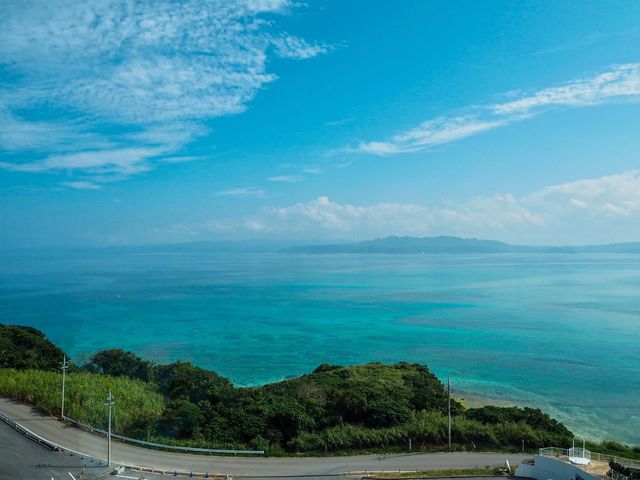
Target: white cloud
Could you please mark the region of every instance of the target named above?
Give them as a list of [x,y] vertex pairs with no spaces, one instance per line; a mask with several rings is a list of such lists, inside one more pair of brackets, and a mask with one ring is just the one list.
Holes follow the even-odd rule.
[[[69,171],[78,170],[90,174],[97,174],[103,176],[111,176],[104,178],[123,177],[147,171],[151,168],[150,160],[161,155],[163,151],[157,148],[123,148],[109,150],[87,151],[75,153],[51,155],[40,161],[21,163],[0,162],[0,168],[21,172],[32,172]],[[101,177],[95,177],[100,181],[105,181]]]
[[640,215],[640,171],[629,171],[620,174],[591,179],[587,179],[551,186],[523,197],[522,201],[534,207],[545,211],[545,215],[552,218],[578,215],[594,219],[605,218],[634,218]]
[[460,139],[502,126],[506,122],[499,120],[483,121],[473,116],[462,116],[450,118],[444,117],[426,121],[417,127],[392,137],[390,142],[370,142],[361,144],[356,150],[360,152],[382,155],[388,155],[418,151],[432,146],[449,143]]
[[270,231],[279,232],[286,231],[299,234],[310,232],[336,234],[346,234],[373,235],[387,231],[401,230],[406,233],[419,234],[426,234],[430,222],[431,214],[429,210],[415,205],[407,205],[391,203],[384,203],[367,206],[358,206],[350,204],[342,204],[331,201],[326,195],[306,203],[299,203],[288,207],[266,208],[261,211],[257,219],[264,227],[264,231]]
[[265,194],[264,190],[258,188],[252,187],[239,187],[237,188],[227,189],[216,192],[217,197],[218,196],[243,197],[249,197],[264,198]]
[[311,165],[303,168],[302,171],[304,173],[314,175],[318,175],[324,172],[323,171],[320,167],[317,166]]
[[265,207],[251,217],[238,221],[214,221],[217,225],[224,224],[227,231],[258,231],[266,235],[308,238],[347,238],[362,239],[392,235],[455,235],[503,240],[519,243],[571,243],[578,244],[588,242],[640,241],[640,197],[640,171],[628,171],[620,174],[553,185],[519,197],[508,193],[476,197],[462,203],[447,202],[429,206],[412,204],[384,203],[361,205],[335,202],[324,195],[308,202],[279,207]]
[[66,182],[61,182],[60,185],[66,187],[74,189],[83,190],[97,190],[103,188],[99,185],[91,182],[85,181],[68,181]]
[[440,117],[423,122],[418,126],[392,136],[389,140],[363,142],[355,147],[347,147],[343,150],[349,152],[365,153],[383,156],[419,151],[435,146],[453,142],[474,135],[501,127],[542,113],[551,109],[562,107],[584,107],[612,101],[640,101],[640,63],[615,66],[609,71],[574,81],[561,86],[544,89],[530,93],[510,93],[518,99],[494,104],[469,108],[467,114]]
[[53,121],[28,121],[13,113],[0,102],[0,145],[0,149],[12,152],[29,150],[34,151],[63,151],[72,148],[80,149],[85,148],[108,148],[114,145],[109,139],[88,131],[86,127],[82,126],[76,121],[71,122]]
[[499,104],[493,105],[492,110],[499,115],[521,115],[528,116],[540,109],[559,106],[581,107],[602,103],[613,99],[624,98],[637,100],[640,95],[640,64],[627,64],[618,66],[607,72],[577,80],[561,86],[549,88],[523,96],[516,100]]
[[331,48],[330,46],[317,44],[313,45],[298,37],[287,35],[273,39],[273,43],[279,56],[284,58],[303,59],[311,58],[328,52]]
[[274,182],[291,183],[295,183],[304,180],[304,177],[301,175],[280,175],[276,176],[268,177],[268,181]]
[[[139,148],[148,151],[157,147],[158,154],[178,158],[180,149],[197,137],[208,133],[201,125],[206,119],[241,113],[264,86],[277,78],[267,70],[270,54],[295,59],[306,59],[326,52],[329,47],[313,44],[280,30],[273,19],[273,14],[286,14],[296,6],[287,0],[244,0],[231,2],[224,0],[186,0],[178,4],[170,1],[86,0],[32,0],[28,2],[4,2],[0,4],[0,65],[7,74],[0,100],[0,150],[38,152],[50,157],[15,166],[3,161],[0,167],[33,172],[57,169],[55,151],[64,157],[65,168],[76,168],[84,173],[112,169],[122,176],[150,169],[155,159],[142,154],[139,161],[113,160],[113,153]],[[45,118],[60,117],[57,121],[41,121]],[[103,169],[97,162],[104,158]],[[63,119],[61,113],[74,120]],[[262,14],[271,14],[268,21]]]

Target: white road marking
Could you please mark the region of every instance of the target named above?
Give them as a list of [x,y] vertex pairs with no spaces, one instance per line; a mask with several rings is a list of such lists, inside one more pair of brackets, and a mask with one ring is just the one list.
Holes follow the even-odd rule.
[[73,476],[71,472],[68,472],[69,476],[74,480],[76,480],[74,476]]

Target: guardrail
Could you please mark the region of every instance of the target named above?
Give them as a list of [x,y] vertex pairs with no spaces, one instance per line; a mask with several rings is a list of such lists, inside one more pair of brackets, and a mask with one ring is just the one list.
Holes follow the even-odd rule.
[[0,413],[0,419],[20,433],[42,445],[43,445],[52,450],[58,450],[58,445],[36,434],[25,427],[19,424],[12,419],[1,412]]
[[[192,447],[177,446],[145,441],[132,438],[117,434],[111,433],[111,437],[126,443],[138,445],[149,448],[186,452],[190,453],[211,454],[234,455],[264,455],[264,450],[238,450],[216,449],[211,449]],[[85,424],[64,415],[63,419],[77,427],[88,431],[102,435],[106,437],[108,432],[98,428]]]
[[[608,463],[611,461],[633,468],[640,468],[640,461],[636,460],[603,453],[591,452],[590,457],[591,461]],[[541,456],[552,457],[564,457],[568,458],[570,455],[570,449],[565,449],[557,447],[548,447],[539,449],[539,453]]]
[[[78,456],[82,459],[86,460],[90,463],[96,462],[100,466],[107,466],[107,460],[89,455],[63,446],[42,437],[14,420],[0,411],[0,421],[4,422],[21,434],[30,439],[54,451]],[[183,470],[153,467],[140,464],[120,463],[113,463],[114,466],[120,466],[143,472],[159,473],[165,475],[192,477],[207,479],[227,480],[232,477],[227,474],[203,472],[195,472],[191,470]],[[82,428],[88,428],[93,432],[106,434],[106,432],[88,426],[65,416],[65,420]],[[234,450],[228,450],[228,452],[234,452]],[[150,441],[145,443],[153,444]]]
[[84,459],[85,458],[90,462],[97,461],[99,464],[106,463],[106,459],[99,458],[62,446],[44,438],[22,425],[18,423],[0,411],[0,420],[4,422],[11,427],[28,438],[54,451],[65,452],[73,455],[77,455]]

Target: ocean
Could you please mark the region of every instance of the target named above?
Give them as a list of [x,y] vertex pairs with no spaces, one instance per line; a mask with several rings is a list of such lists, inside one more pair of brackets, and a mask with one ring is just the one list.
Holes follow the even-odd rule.
[[157,362],[184,360],[215,371],[244,386],[273,382],[313,371],[320,363],[347,364],[406,361],[426,364],[444,380],[449,374],[457,397],[539,407],[568,425],[573,431],[595,439],[605,438],[640,444],[640,255],[535,254],[465,255],[340,254],[336,255],[151,252],[116,250],[4,252],[0,256],[0,322],[34,326],[42,330],[79,363],[99,349],[122,348]]

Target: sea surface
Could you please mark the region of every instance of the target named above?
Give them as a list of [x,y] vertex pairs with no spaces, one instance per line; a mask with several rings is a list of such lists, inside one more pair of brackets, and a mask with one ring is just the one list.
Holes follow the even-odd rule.
[[406,361],[426,364],[444,380],[449,374],[458,397],[479,397],[501,403],[537,406],[564,422],[574,431],[593,438],[612,438],[640,445],[640,255],[533,254],[477,255],[353,255],[149,253],[104,250],[55,253],[0,253],[0,322],[37,326],[79,363],[95,350],[120,347],[157,362],[184,360],[216,371],[240,385],[258,385],[309,372],[322,363],[345,364]]

